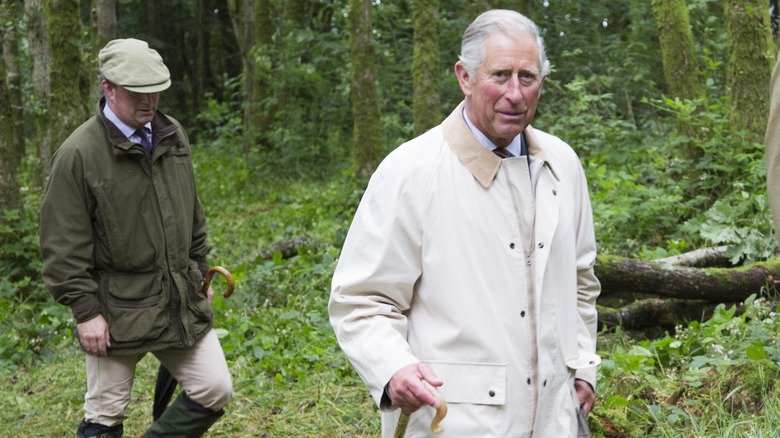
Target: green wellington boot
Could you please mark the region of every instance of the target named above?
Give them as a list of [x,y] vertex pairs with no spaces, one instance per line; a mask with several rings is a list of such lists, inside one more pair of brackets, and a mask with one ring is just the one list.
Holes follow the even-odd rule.
[[202,406],[188,397],[184,392],[180,392],[176,400],[169,406],[166,409],[162,415],[143,435],[144,438],[172,437],[179,438],[195,438],[199,437],[224,414],[223,408],[216,412]]

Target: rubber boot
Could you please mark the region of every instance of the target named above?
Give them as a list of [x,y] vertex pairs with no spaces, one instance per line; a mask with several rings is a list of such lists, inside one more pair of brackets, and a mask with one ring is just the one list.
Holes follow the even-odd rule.
[[167,408],[159,419],[153,423],[151,427],[144,433],[143,438],[173,437],[178,438],[194,438],[201,437],[224,413],[224,408],[216,412],[205,407],[190,399],[184,392],[180,392],[176,400]]
[[123,424],[118,424],[110,427],[97,423],[93,423],[85,419],[81,421],[78,427],[77,434],[77,438],[122,438],[123,434]]

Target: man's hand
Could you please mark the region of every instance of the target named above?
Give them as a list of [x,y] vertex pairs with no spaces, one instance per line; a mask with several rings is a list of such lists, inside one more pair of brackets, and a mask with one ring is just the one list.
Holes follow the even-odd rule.
[[207,292],[207,296],[209,304],[212,304],[213,302],[214,295],[214,291],[211,286],[209,286]]
[[89,354],[103,357],[107,356],[107,347],[110,347],[110,337],[108,328],[108,324],[102,315],[99,315],[85,322],[77,324],[77,328],[79,339],[83,349]]
[[586,415],[591,411],[594,406],[595,402],[595,394],[593,389],[590,384],[583,380],[575,379],[574,385],[578,396],[580,406],[583,410]]
[[417,363],[402,368],[394,374],[387,386],[387,392],[394,407],[401,408],[404,413],[410,414],[424,405],[430,405],[438,409],[439,402],[438,398],[426,387],[424,381],[434,387],[440,387],[444,382],[436,376],[427,364],[421,363]]

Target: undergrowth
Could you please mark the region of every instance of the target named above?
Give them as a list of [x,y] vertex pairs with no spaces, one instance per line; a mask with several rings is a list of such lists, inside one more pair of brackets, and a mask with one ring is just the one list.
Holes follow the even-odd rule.
[[[236,392],[225,417],[209,436],[378,437],[380,418],[371,398],[339,348],[328,321],[327,306],[330,280],[343,240],[366,182],[357,180],[333,163],[307,177],[285,175],[285,169],[262,153],[244,153],[231,130],[218,129],[193,148],[199,193],[209,222],[210,262],[230,269],[238,287],[231,298],[215,298],[215,324],[231,368]],[[696,181],[689,181],[676,147],[685,140],[663,121],[627,123],[609,119],[589,107],[611,108],[611,94],[590,94],[588,79],[579,79],[560,89],[572,100],[564,117],[539,120],[539,127],[562,136],[580,153],[589,181],[600,252],[649,259],[712,245],[728,245],[732,261],[741,262],[771,258],[776,252],[767,208],[761,147],[748,133],[735,135],[724,129],[724,106],[710,101],[707,116],[695,119],[699,130],[716,134],[698,143],[707,158]],[[741,308],[720,306],[709,321],[693,321],[660,338],[634,341],[619,329],[601,333],[599,347],[603,359],[597,391],[599,403],[589,418],[596,437],[774,436],[780,428],[780,399],[775,388],[780,360],[778,310],[769,297],[750,298]],[[0,268],[7,274],[0,282],[0,380],[2,432],[11,436],[70,436],[80,419],[84,388],[83,358],[72,335],[75,324],[69,310],[53,303],[42,285],[36,233],[41,190],[25,182],[25,209],[6,212],[0,228]],[[137,436],[149,424],[155,361],[149,356],[142,362],[126,425],[129,436]],[[701,107],[702,102],[647,101],[680,118]],[[285,256],[274,244],[299,241],[296,254]],[[218,292],[225,284],[219,277],[213,285]],[[21,177],[32,182],[32,171]],[[297,173],[306,167],[298,162]]]

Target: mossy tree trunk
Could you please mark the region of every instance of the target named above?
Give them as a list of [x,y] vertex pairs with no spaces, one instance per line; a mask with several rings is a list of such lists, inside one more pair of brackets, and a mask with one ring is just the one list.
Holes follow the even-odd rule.
[[[690,22],[686,0],[651,0],[651,7],[659,37],[667,95],[672,99],[693,100],[705,97],[705,89],[701,79]],[[681,152],[684,159],[692,164],[688,167],[687,176],[691,182],[698,180],[700,172],[695,164],[702,158],[702,150],[693,140],[681,145]],[[692,128],[686,121],[677,121],[677,130],[691,138],[697,137]]]
[[775,58],[776,47],[773,43],[769,16],[766,10],[766,0],[726,0],[725,5],[725,21],[727,36],[727,58],[726,81],[728,86],[731,106],[729,115],[730,129],[734,132],[745,130],[754,132],[757,141],[761,141],[761,136],[766,126],[769,107],[769,91],[767,86],[769,82]]
[[93,55],[88,61],[90,73],[89,79],[91,79],[89,88],[91,93],[89,101],[96,101],[102,94],[102,90],[99,81],[93,79],[99,77],[99,71],[97,61],[99,51],[110,41],[117,38],[117,23],[116,0],[93,0],[93,7],[91,15],[92,25],[94,29],[92,41]]
[[688,10],[685,0],[651,0],[651,7],[658,32],[661,51],[665,82],[668,94],[671,98],[694,99],[704,97],[705,91],[700,76],[700,71],[698,66],[694,42],[691,30]]
[[33,94],[35,98],[34,113],[36,132],[35,142],[38,147],[38,153],[41,164],[40,182],[43,184],[50,171],[51,165],[51,158],[53,151],[50,125],[48,123],[48,116],[47,109],[50,96],[50,50],[46,32],[46,26],[43,5],[43,0],[24,0],[25,8],[25,13],[27,17],[29,50],[33,60],[32,75]]
[[21,205],[19,193],[18,168],[24,156],[24,142],[22,130],[22,103],[18,62],[18,48],[19,42],[17,24],[21,18],[21,12],[18,3],[14,0],[1,0],[0,5],[0,17],[3,23],[10,23],[0,27],[0,38],[2,54],[0,61],[0,223],[3,222],[3,212],[10,209],[19,209]]
[[414,43],[412,69],[413,85],[413,114],[414,134],[418,135],[439,124],[441,120],[441,114],[439,88],[440,69],[439,50],[439,20],[438,16],[439,0],[414,0]]
[[47,38],[51,47],[58,48],[51,51],[50,76],[58,80],[50,81],[51,93],[47,111],[52,143],[57,148],[70,133],[86,119],[87,110],[86,99],[87,80],[80,47],[82,31],[80,19],[80,6],[78,0],[49,0],[44,3]]
[[375,64],[373,48],[371,44],[371,0],[349,0],[350,49],[351,71],[351,95],[353,119],[353,140],[352,147],[353,163],[356,176],[361,178],[369,176],[375,169],[380,159],[381,141],[381,131],[378,93],[375,82]]

